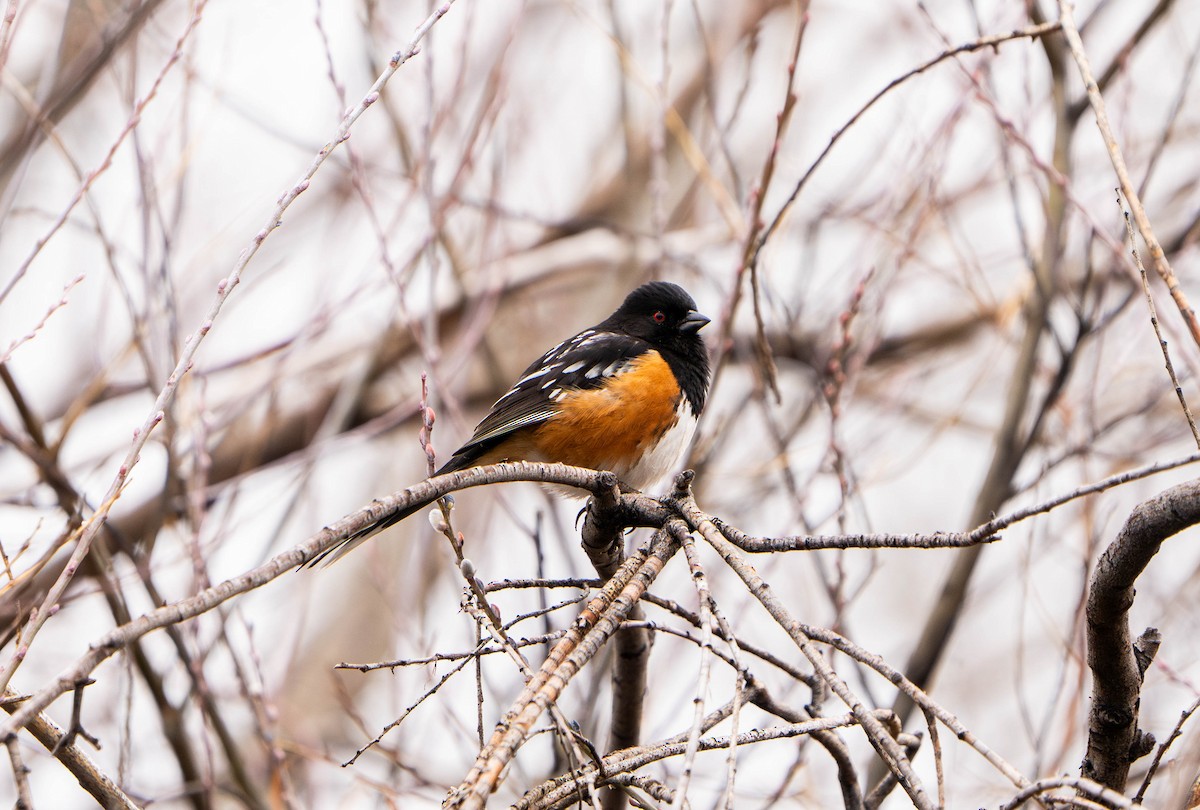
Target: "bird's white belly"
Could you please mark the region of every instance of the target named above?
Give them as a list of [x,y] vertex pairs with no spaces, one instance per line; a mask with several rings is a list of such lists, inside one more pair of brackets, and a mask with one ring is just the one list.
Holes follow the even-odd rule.
[[666,475],[674,470],[691,441],[698,423],[685,396],[680,398],[676,422],[655,444],[644,451],[636,464],[613,470],[622,482],[639,490],[644,490],[657,483]]

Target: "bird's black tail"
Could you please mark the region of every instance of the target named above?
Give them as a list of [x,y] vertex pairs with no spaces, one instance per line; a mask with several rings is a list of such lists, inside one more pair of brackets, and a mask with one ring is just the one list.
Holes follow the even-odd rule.
[[372,536],[400,522],[428,506],[437,499],[436,498],[414,504],[379,520],[353,533],[337,544],[323,551],[306,564],[305,568],[313,568],[320,564],[327,566],[332,564],[357,547]]
[[[304,568],[312,568],[320,564],[327,566],[332,564],[374,535],[400,522],[437,501],[437,496],[406,507],[395,513],[387,516],[355,532],[337,544],[323,551],[306,564]],[[433,477],[473,466],[480,453],[467,453],[460,449],[448,462],[435,472]]]

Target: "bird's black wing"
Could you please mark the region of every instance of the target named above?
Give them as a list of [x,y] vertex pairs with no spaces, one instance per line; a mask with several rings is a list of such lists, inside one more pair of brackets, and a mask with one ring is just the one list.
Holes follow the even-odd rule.
[[520,429],[540,425],[556,414],[556,402],[571,391],[600,387],[609,378],[623,370],[636,358],[651,349],[646,341],[623,334],[588,329],[555,346],[530,365],[509,391],[496,401],[488,414],[479,424],[471,437],[439,472],[450,472],[471,465],[481,456]]

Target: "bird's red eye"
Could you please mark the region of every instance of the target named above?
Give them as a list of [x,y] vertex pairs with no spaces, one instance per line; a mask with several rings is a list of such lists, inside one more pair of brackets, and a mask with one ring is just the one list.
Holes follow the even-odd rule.
[[656,311],[652,317],[655,322],[661,324],[666,321],[666,316],[664,312],[660,311]]

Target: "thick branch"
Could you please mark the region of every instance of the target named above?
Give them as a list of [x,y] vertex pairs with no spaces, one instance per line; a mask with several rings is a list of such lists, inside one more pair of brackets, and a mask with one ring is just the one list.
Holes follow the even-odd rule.
[[1081,776],[1122,792],[1131,762],[1148,751],[1147,736],[1137,730],[1139,702],[1143,673],[1152,654],[1153,636],[1145,634],[1136,647],[1129,636],[1128,613],[1133,604],[1135,582],[1165,539],[1200,521],[1200,481],[1192,481],[1169,489],[1135,508],[1116,539],[1102,554],[1092,578],[1087,607],[1087,654],[1094,681],[1087,754],[1081,768]]

